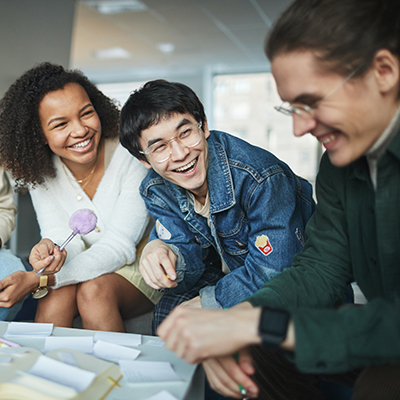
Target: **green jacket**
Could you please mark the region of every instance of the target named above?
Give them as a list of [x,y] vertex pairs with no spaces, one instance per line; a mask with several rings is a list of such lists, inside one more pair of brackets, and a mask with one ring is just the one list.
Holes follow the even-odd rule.
[[[370,180],[368,164],[364,156],[344,169],[333,166],[325,153],[317,179],[318,208],[306,227],[307,240],[303,251],[294,258],[292,266],[267,283],[254,295],[248,299],[254,306],[265,305],[285,306],[290,310],[295,323],[296,337],[296,349],[294,360],[300,371],[312,373],[338,373],[365,366],[386,363],[400,363],[400,131],[393,139],[385,153],[380,158],[378,164],[378,187],[375,193]],[[342,300],[347,285],[355,280],[368,300],[368,304],[364,306],[345,305],[339,309],[332,309],[333,305]]]

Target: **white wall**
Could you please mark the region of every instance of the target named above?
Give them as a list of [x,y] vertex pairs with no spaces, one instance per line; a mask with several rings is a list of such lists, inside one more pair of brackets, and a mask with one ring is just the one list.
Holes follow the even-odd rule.
[[[2,96],[11,84],[24,72],[40,62],[49,61],[68,67],[69,64],[74,12],[74,0],[0,0],[0,52],[1,56],[0,71],[0,96]],[[39,237],[36,219],[30,201],[29,195],[17,195],[16,200],[19,207],[17,218],[17,228],[13,235],[10,246],[14,252],[23,257],[28,256],[31,246],[36,243]]]

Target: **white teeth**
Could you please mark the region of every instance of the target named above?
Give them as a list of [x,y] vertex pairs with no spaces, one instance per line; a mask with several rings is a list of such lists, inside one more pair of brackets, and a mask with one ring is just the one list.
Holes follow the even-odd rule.
[[86,146],[90,143],[90,139],[89,138],[88,140],[78,143],[70,147],[75,148],[82,148]]
[[184,172],[184,171],[188,170],[196,164],[197,160],[195,158],[193,161],[182,167],[176,169],[177,172]]
[[324,144],[329,143],[335,139],[335,135],[331,135],[329,136],[320,142],[322,142]]

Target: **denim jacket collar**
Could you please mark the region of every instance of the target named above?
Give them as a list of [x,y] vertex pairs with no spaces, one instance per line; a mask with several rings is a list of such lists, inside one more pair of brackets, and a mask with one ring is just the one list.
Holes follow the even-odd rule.
[[[210,214],[226,210],[235,205],[235,200],[234,189],[227,155],[221,144],[214,142],[212,132],[210,136],[207,140],[209,152],[209,159],[207,177],[208,187],[211,205],[210,206]],[[189,203],[186,189],[179,186],[166,180],[165,179],[165,184],[176,199],[182,213],[188,212],[189,207]]]
[[232,207],[236,202],[235,197],[233,183],[227,155],[221,144],[213,141],[212,132],[208,140],[209,154],[209,165],[207,173],[207,176],[209,191],[211,205],[210,206],[210,213],[214,213],[226,210]]

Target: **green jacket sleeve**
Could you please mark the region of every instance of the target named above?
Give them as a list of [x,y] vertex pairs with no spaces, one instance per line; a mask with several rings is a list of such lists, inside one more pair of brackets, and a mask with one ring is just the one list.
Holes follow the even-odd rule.
[[400,348],[399,344],[400,328],[400,299],[396,299],[392,302],[376,299],[365,305],[360,306],[354,305],[345,305],[337,309],[314,309],[308,308],[295,310],[292,314],[295,323],[296,339],[296,351],[294,360],[297,366],[301,371],[309,373],[339,373],[371,365],[390,363],[400,364]]
[[346,213],[346,170],[332,167],[325,154],[317,180],[317,191],[318,203],[316,211],[306,229],[307,240],[303,251],[294,258],[292,266],[264,285],[262,289],[248,299],[254,306],[273,305],[288,308],[295,323],[296,339],[296,351],[293,358],[299,370],[309,373],[338,373],[373,364],[388,363],[400,363],[400,300],[393,297],[393,300],[377,298],[364,306],[346,305],[334,310],[334,305],[342,300],[345,289],[350,282],[354,280],[352,267]]

